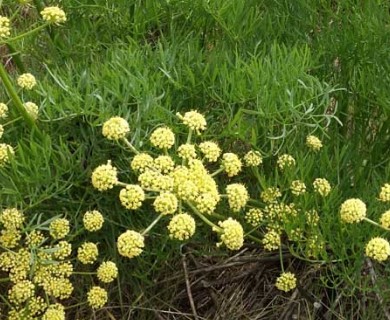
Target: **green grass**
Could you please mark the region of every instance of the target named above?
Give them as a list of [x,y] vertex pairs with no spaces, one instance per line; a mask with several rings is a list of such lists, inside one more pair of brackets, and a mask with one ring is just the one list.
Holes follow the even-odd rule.
[[[40,103],[38,126],[45,134],[43,141],[28,130],[14,111],[2,140],[14,146],[17,154],[10,166],[0,169],[0,196],[2,207],[17,206],[31,214],[43,212],[47,218],[64,213],[78,229],[84,211],[95,208],[104,213],[109,224],[93,239],[101,243],[102,256],[114,259],[120,267],[121,275],[111,294],[112,306],[122,305],[122,309],[111,311],[116,315],[126,316],[124,305],[133,305],[137,319],[153,319],[156,314],[139,308],[183,310],[175,302],[175,292],[183,287],[182,278],[172,285],[172,290],[162,291],[157,282],[181,268],[180,244],[169,240],[165,228],[168,218],[148,236],[145,254],[131,261],[119,257],[115,247],[116,236],[127,229],[142,230],[154,219],[151,207],[130,214],[119,203],[116,190],[101,194],[92,188],[90,179],[93,168],[111,159],[121,170],[123,180],[136,181],[129,169],[130,154],[102,137],[101,124],[112,116],[118,115],[128,119],[131,129],[129,139],[138,149],[151,150],[148,138],[153,129],[164,122],[176,132],[184,134],[185,130],[176,120],[175,113],[196,109],[205,114],[208,122],[208,129],[203,138],[219,141],[224,150],[243,154],[251,148],[262,151],[264,166],[257,172],[248,171],[239,179],[247,184],[253,197],[258,197],[262,184],[270,185],[281,184],[285,190],[291,180],[302,179],[309,186],[316,177],[326,177],[335,189],[324,205],[321,199],[308,198],[298,204],[304,209],[317,208],[321,216],[320,232],[329,249],[317,258],[326,261],[326,267],[321,266],[321,289],[313,290],[322,295],[327,285],[337,292],[329,301],[334,302],[339,292],[344,297],[332,307],[341,318],[379,319],[384,316],[378,301],[371,295],[374,289],[364,273],[364,246],[371,236],[389,236],[368,224],[349,225],[339,224],[338,208],[345,199],[357,197],[368,203],[368,217],[377,220],[388,207],[375,201],[381,186],[390,178],[390,104],[388,93],[390,82],[388,3],[384,1],[272,1],[147,1],[69,1],[62,3],[69,21],[63,26],[52,28],[14,44],[26,68],[35,74],[40,83],[35,91],[22,93],[22,100]],[[201,260],[222,254],[211,245],[217,240],[206,228],[201,228],[194,240],[201,248],[196,258]],[[275,170],[276,156],[288,152],[298,160],[296,170],[284,181]],[[32,5],[16,18],[16,29],[24,30],[40,18]],[[388,287],[383,281],[390,275],[386,264],[375,264],[381,295],[386,303],[390,299]],[[305,137],[309,134],[320,136],[325,146],[319,154],[306,154]],[[13,1],[2,1],[1,12],[5,15],[18,7]],[[359,296],[367,295],[367,309],[358,309]],[[16,64],[8,69],[13,79],[18,72]],[[0,88],[1,100],[8,103],[6,92]],[[103,319],[106,315],[103,311],[95,314]],[[228,180],[221,178],[219,183],[226,185]],[[80,236],[77,242],[92,238]]]

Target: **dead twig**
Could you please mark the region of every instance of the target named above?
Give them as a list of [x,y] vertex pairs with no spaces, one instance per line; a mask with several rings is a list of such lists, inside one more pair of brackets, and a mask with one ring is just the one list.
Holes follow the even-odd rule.
[[195,320],[198,320],[198,317],[195,305],[192,294],[191,289],[191,285],[189,280],[187,266],[186,257],[184,254],[182,257],[182,262],[185,279],[186,286],[187,292],[188,297],[193,315]]

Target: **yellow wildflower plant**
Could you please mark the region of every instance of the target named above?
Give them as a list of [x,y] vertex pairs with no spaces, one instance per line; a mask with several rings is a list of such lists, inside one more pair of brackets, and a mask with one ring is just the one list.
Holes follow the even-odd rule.
[[0,167],[3,167],[10,162],[11,158],[14,154],[14,150],[13,147],[5,143],[0,143]]
[[365,252],[368,257],[380,262],[386,261],[390,255],[390,246],[389,242],[385,239],[380,237],[375,237],[370,240],[367,244],[365,250]]
[[244,162],[246,166],[251,167],[256,167],[262,164],[263,160],[261,155],[260,152],[251,150],[244,155]]
[[288,154],[284,154],[280,156],[279,156],[277,160],[277,164],[280,169],[283,170],[290,167],[294,166],[296,162],[294,158],[290,155]]
[[111,165],[111,161],[108,161],[107,164],[102,165],[97,167],[93,172],[91,177],[93,186],[100,191],[105,191],[111,189],[116,185],[118,181],[117,174],[117,169]]
[[313,185],[315,192],[316,192],[322,196],[325,197],[329,194],[331,190],[331,186],[329,182],[325,179],[323,178],[318,178],[314,180]]
[[94,309],[102,308],[107,302],[108,300],[108,296],[107,291],[103,288],[97,286],[93,286],[89,291],[87,295],[87,299],[90,306]]
[[342,221],[346,223],[354,223],[362,221],[366,216],[366,206],[364,202],[359,199],[352,198],[347,200],[343,202],[340,208],[340,216]]
[[10,25],[10,20],[8,17],[0,16],[0,38],[4,38],[9,37],[11,32]]
[[306,137],[306,144],[311,150],[315,151],[319,151],[323,146],[323,145],[320,139],[317,137],[313,135],[310,135]]
[[23,104],[28,114],[35,120],[39,119],[38,118],[39,110],[39,108],[35,103],[31,102],[27,102]]
[[168,227],[169,235],[170,238],[182,241],[187,240],[194,235],[196,228],[196,224],[194,219],[191,215],[184,213],[180,214],[178,214],[173,216],[169,223]]
[[0,119],[6,119],[8,116],[8,106],[4,103],[0,103]]
[[138,256],[142,253],[144,246],[144,236],[139,233],[135,231],[131,230],[127,230],[127,231],[119,236],[117,240],[117,245],[119,254],[126,257],[131,258]]
[[103,136],[110,140],[117,140],[125,138],[126,136],[130,131],[129,125],[127,121],[123,118],[119,117],[113,117],[105,122],[103,125],[102,132]]
[[175,141],[175,136],[171,129],[166,127],[161,127],[163,128],[158,128],[154,130],[150,137],[150,140],[153,146],[160,149],[170,149],[173,145]]
[[188,126],[192,131],[193,129],[196,133],[200,134],[200,132],[206,129],[207,124],[206,120],[203,115],[198,112],[193,110],[193,111],[186,112],[183,117],[180,113],[177,113],[178,118],[182,121],[184,125]]
[[[241,225],[237,220],[230,218],[226,220],[218,223],[219,227],[222,229],[220,237],[222,242],[228,249],[233,250],[238,250],[243,246],[244,238],[244,234],[243,229]],[[215,231],[219,232],[219,229],[215,229]]]
[[93,211],[88,211],[84,213],[83,219],[83,223],[86,230],[91,232],[100,230],[102,227],[104,222],[104,218],[102,214],[98,211],[96,210],[91,210]]
[[289,272],[284,272],[278,277],[275,284],[276,288],[282,291],[287,292],[292,290],[296,288],[297,282],[296,276],[293,273]]
[[385,183],[381,188],[381,190],[378,197],[379,201],[384,202],[390,202],[390,185],[389,183]]
[[83,264],[93,264],[96,260],[98,256],[98,248],[96,244],[91,242],[85,242],[78,248],[77,255],[79,261]]
[[118,269],[115,263],[111,261],[106,261],[101,264],[97,270],[97,276],[100,281],[105,283],[109,283],[113,281],[117,278],[118,274]]

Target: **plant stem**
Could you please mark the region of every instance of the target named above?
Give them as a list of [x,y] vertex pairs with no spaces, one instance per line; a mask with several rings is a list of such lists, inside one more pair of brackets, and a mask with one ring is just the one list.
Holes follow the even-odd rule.
[[0,63],[0,77],[2,80],[6,89],[8,94],[12,100],[19,113],[30,129],[35,129],[40,139],[44,137],[42,133],[36,125],[35,121],[33,119],[26,110],[22,102],[19,97],[15,88],[8,76],[7,72],[2,63]]
[[0,44],[7,43],[19,40],[36,33],[43,29],[49,25],[49,23],[46,23],[24,33],[19,35],[12,38],[8,38],[4,41],[0,42]]
[[186,203],[197,216],[214,230],[218,232],[223,232],[223,229],[218,226],[205,217],[202,213],[199,212],[197,208],[190,203],[186,201]]
[[158,222],[163,216],[163,214],[161,214],[141,233],[142,236],[146,235]]
[[9,43],[7,43],[7,45],[8,49],[11,54],[12,58],[12,61],[16,63],[15,64],[17,67],[20,73],[26,73],[26,70],[20,57],[20,53],[16,51],[16,49]]
[[124,138],[122,139],[125,143],[131,150],[133,152],[136,154],[139,154],[139,151],[126,139],[128,138]]
[[224,170],[224,167],[221,167],[209,176],[213,177],[220,173]]
[[370,219],[365,217],[366,218],[362,219],[369,223],[376,226],[381,228],[387,231],[390,231],[390,229],[385,227],[374,221]]

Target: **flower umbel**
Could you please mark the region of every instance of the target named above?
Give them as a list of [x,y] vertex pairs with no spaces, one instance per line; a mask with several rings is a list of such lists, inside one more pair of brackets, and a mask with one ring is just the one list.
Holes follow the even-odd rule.
[[96,244],[91,242],[85,242],[79,247],[77,252],[77,256],[79,260],[82,264],[92,264],[96,261],[98,254],[98,248]]
[[171,129],[166,127],[161,127],[163,128],[158,128],[154,130],[150,137],[150,140],[153,146],[154,146],[161,149],[170,149],[173,145],[175,141],[175,136]]
[[119,117],[112,117],[103,124],[102,132],[103,136],[110,140],[118,140],[126,137],[130,130],[128,122],[123,118]]
[[93,187],[99,190],[100,191],[105,191],[111,189],[116,185],[118,181],[117,176],[117,169],[111,165],[111,161],[109,160],[106,164],[98,166],[93,172],[91,178]]
[[142,188],[138,185],[127,185],[125,188],[120,191],[120,195],[119,196],[121,204],[126,208],[131,210],[135,210],[141,207],[143,202],[145,198],[145,194]]
[[228,249],[233,250],[238,250],[243,246],[244,238],[244,234],[243,229],[240,223],[234,219],[230,218],[228,218],[228,219],[222,222],[218,222],[218,224],[222,229],[222,233],[220,237],[222,241],[226,246]]
[[37,83],[35,77],[30,73],[25,73],[21,75],[20,75],[17,80],[17,83],[21,88],[31,90]]
[[233,212],[237,212],[244,208],[246,204],[249,199],[249,195],[247,190],[245,186],[241,184],[231,184],[226,187],[226,190],[228,198],[229,205]]
[[322,147],[323,146],[321,140],[317,137],[312,135],[308,135],[306,139],[306,144],[311,150],[316,151],[320,150]]
[[91,211],[86,211],[83,217],[83,222],[85,229],[91,232],[100,230],[101,229],[104,222],[104,220],[103,216],[99,211],[95,210]]
[[287,292],[290,291],[296,287],[297,281],[296,277],[293,273],[289,272],[284,272],[286,273],[282,273],[277,279],[275,285],[279,290]]
[[105,283],[109,283],[111,282],[117,277],[118,273],[118,269],[115,263],[110,261],[106,261],[101,264],[97,270],[97,276],[99,280]]
[[388,182],[381,187],[381,190],[379,194],[379,201],[386,202],[390,202],[390,185]]
[[106,304],[108,299],[108,295],[106,290],[100,287],[96,286],[93,286],[89,291],[87,295],[87,299],[89,304],[93,309],[97,309],[102,307]]
[[387,260],[390,254],[390,246],[389,242],[385,239],[380,237],[376,237],[372,239],[371,239],[366,246],[365,251],[366,255],[371,258],[380,262]]
[[193,236],[195,232],[196,226],[194,218],[189,215],[189,214],[184,213],[182,214],[178,214],[172,217],[172,218],[168,226],[169,236],[172,239],[176,239],[182,241],[186,240]]
[[51,6],[53,7],[47,7],[43,9],[40,13],[42,16],[43,20],[50,23],[59,24],[64,22],[67,20],[65,12],[63,10],[56,6]]
[[318,178],[314,180],[313,185],[315,191],[319,194],[324,197],[328,195],[330,193],[331,189],[331,187],[329,183],[326,179],[322,178]]
[[138,256],[142,253],[144,246],[144,237],[139,233],[135,231],[131,230],[127,230],[126,232],[122,234],[118,237],[117,244],[118,250],[121,255],[126,257],[131,258]]
[[229,178],[235,176],[241,171],[242,165],[241,161],[237,155],[233,153],[226,153],[221,157],[223,158],[222,162],[222,166],[223,166]]
[[359,199],[355,199],[353,198],[345,201],[343,203],[340,208],[340,216],[342,221],[348,223],[353,223],[362,221],[366,216],[366,206],[364,202]]
[[182,121],[186,126],[200,134],[200,131],[202,131],[206,129],[207,122],[206,121],[203,115],[196,111],[189,111],[184,114],[184,116],[183,116],[179,113],[176,114]]

